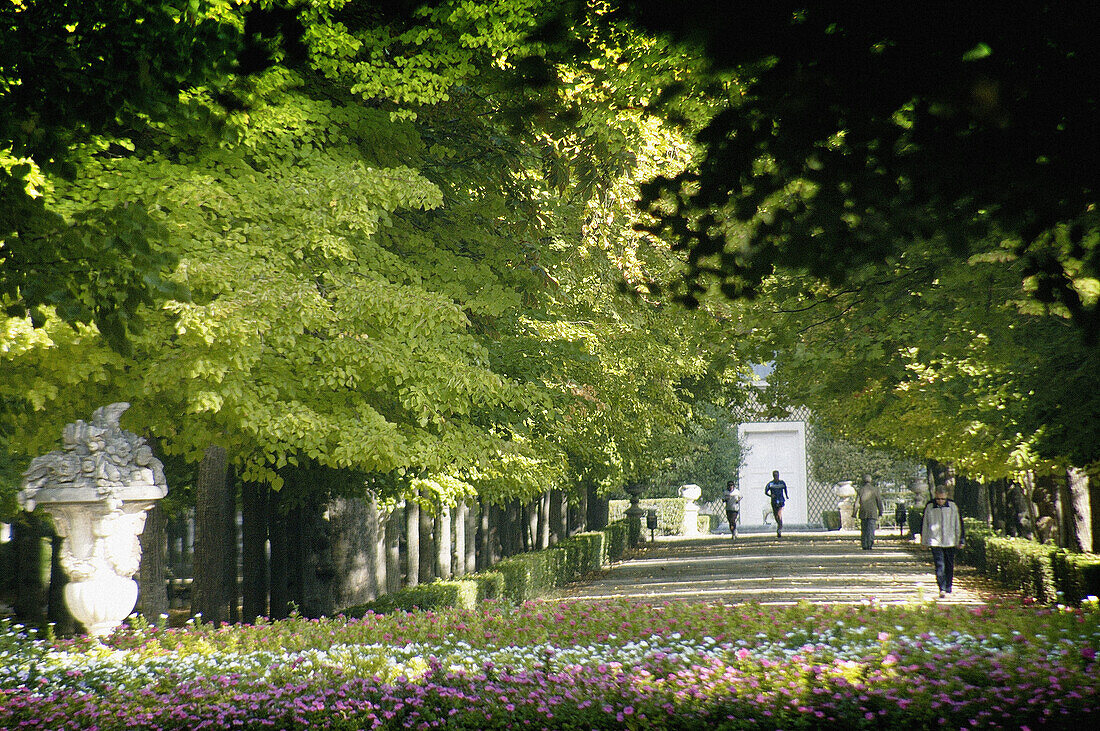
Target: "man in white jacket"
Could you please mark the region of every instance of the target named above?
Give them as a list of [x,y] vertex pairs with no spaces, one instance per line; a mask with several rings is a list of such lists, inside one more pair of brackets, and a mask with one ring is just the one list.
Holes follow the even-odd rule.
[[946,489],[937,487],[933,499],[925,506],[921,536],[921,543],[931,548],[940,598],[944,598],[952,591],[955,557],[957,549],[965,545],[964,528],[957,504],[948,499]]

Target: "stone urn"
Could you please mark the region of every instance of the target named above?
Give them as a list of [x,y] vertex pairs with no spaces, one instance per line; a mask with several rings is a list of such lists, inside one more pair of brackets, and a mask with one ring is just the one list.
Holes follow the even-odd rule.
[[26,511],[41,509],[51,515],[58,534],[63,537],[60,562],[70,579],[63,592],[69,610],[93,636],[107,636],[133,611],[139,590],[133,576],[139,568],[141,553],[139,538],[145,525],[146,512],[168,493],[163,468],[143,439],[120,428],[118,419],[130,404],[117,403],[95,410],[90,424],[79,420],[64,427],[63,449],[35,458],[24,475],[18,501]]
[[640,483],[633,483],[626,486],[625,490],[629,496],[630,500],[630,504],[625,513],[628,519],[629,535],[629,546],[634,547],[640,544],[642,539],[641,528],[641,517],[645,512],[640,506],[640,497],[645,492],[646,486]]
[[683,521],[681,534],[687,536],[692,536],[699,535],[698,519],[699,511],[699,507],[696,501],[701,497],[701,488],[695,484],[684,484],[679,489],[679,496],[685,500]]
[[838,509],[840,514],[841,526],[841,530],[856,530],[854,513],[856,492],[852,482],[846,480],[836,484],[833,489],[838,502]]

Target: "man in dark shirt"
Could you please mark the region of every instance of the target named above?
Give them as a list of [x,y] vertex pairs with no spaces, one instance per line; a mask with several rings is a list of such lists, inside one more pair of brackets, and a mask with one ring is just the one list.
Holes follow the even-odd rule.
[[782,511],[788,496],[786,483],[780,479],[778,470],[772,472],[773,479],[765,486],[765,494],[770,497],[771,501],[772,511],[777,523],[777,537],[781,537],[783,524],[782,517]]

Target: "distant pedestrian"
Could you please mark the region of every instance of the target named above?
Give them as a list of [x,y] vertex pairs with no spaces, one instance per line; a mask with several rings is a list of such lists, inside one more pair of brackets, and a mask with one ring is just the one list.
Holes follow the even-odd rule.
[[965,534],[960,512],[956,503],[948,499],[946,488],[936,487],[933,500],[925,505],[921,535],[921,543],[931,548],[940,598],[946,597],[952,590],[955,559],[957,549],[965,546]]
[[777,537],[781,537],[783,525],[782,514],[783,509],[788,498],[788,489],[786,483],[780,479],[780,475],[779,471],[773,471],[772,476],[772,480],[765,486],[764,493],[771,499],[772,512],[775,517],[777,526]]
[[725,508],[731,533],[731,538],[737,538],[737,526],[742,496],[738,487],[736,487],[735,482],[731,480],[727,484],[726,493],[724,497],[725,501]]
[[907,523],[908,514],[906,506],[904,502],[898,502],[895,508],[895,522],[899,529],[899,537],[906,537],[908,528]]
[[857,495],[858,513],[860,519],[861,537],[861,549],[866,550],[872,550],[878,521],[884,511],[884,506],[881,494],[873,482],[870,474],[865,474]]

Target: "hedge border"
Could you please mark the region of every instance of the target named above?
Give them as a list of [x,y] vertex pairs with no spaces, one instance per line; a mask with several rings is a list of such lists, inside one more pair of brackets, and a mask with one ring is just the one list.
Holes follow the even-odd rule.
[[1078,605],[1088,596],[1100,596],[1100,555],[1071,553],[1051,545],[1037,543],[1031,540],[1006,536],[995,532],[982,522],[965,518],[967,539],[960,557],[965,562],[979,569],[982,573],[1043,603]]
[[472,610],[480,601],[502,599],[518,603],[533,599],[621,559],[627,549],[629,535],[627,520],[618,520],[601,530],[577,534],[547,549],[511,556],[499,562],[490,569],[455,580],[441,580],[402,589],[367,603],[349,607],[340,612],[346,616],[361,617],[369,612],[380,613],[399,611],[432,610],[453,607]]

